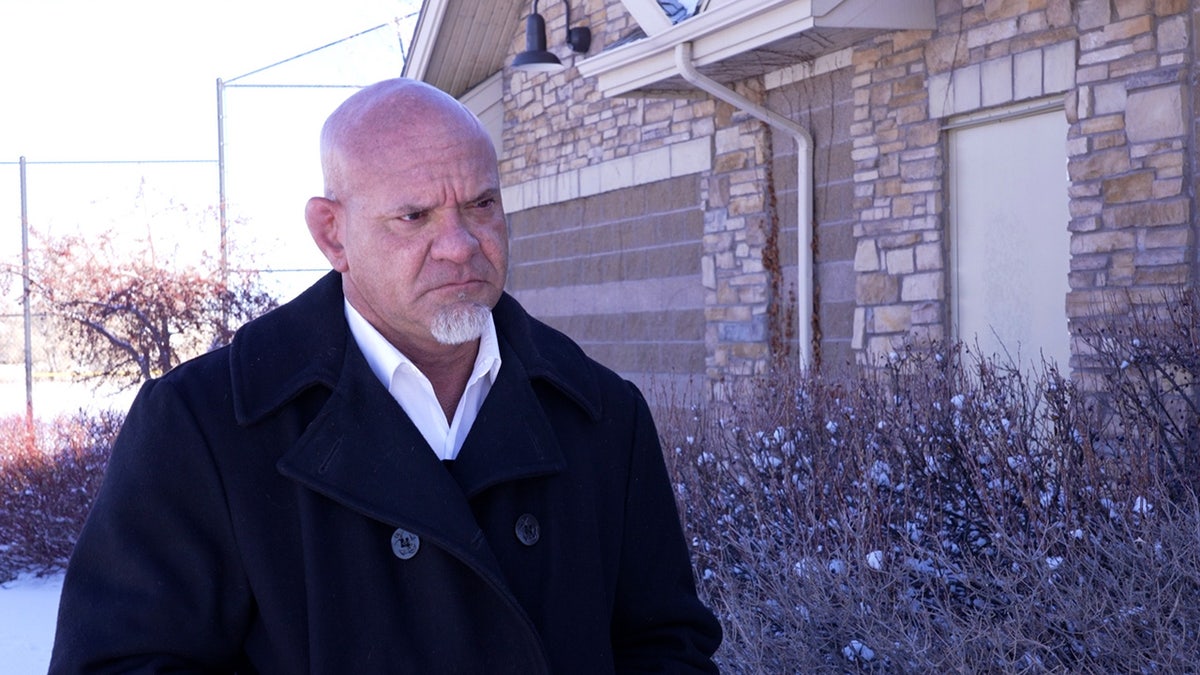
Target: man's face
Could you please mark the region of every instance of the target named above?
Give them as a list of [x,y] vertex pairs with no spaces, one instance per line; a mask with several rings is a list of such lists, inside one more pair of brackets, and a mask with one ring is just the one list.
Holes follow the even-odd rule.
[[366,149],[361,146],[344,162],[343,191],[334,204],[334,238],[342,250],[325,253],[342,274],[346,297],[363,316],[400,350],[436,349],[435,324],[489,310],[498,302],[506,279],[508,256],[507,226],[502,207],[495,156],[489,140],[480,130],[451,125],[427,124],[374,136]]

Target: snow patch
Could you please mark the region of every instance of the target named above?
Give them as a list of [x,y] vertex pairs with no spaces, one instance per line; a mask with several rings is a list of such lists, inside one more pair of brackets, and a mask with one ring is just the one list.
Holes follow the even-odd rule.
[[58,605],[63,579],[61,574],[45,577],[37,577],[31,574],[21,576],[10,582],[0,585],[0,658],[3,662],[3,671],[10,673],[45,673],[48,669],[56,622]]

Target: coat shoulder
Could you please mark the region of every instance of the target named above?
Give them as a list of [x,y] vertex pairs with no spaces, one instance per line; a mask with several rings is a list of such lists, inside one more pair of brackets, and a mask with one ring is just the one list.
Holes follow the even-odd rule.
[[499,336],[507,341],[522,362],[531,379],[542,379],[570,398],[594,420],[599,420],[604,413],[606,401],[613,404],[615,398],[640,398],[635,387],[614,371],[592,358],[570,337],[527,313],[515,299],[505,293],[493,312]]

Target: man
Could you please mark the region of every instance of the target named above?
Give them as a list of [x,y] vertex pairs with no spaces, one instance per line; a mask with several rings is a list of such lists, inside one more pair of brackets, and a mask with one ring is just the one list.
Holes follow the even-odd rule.
[[76,548],[64,584],[51,672],[480,673],[710,672],[721,629],[698,600],[653,422],[637,389],[589,359],[569,339],[529,317],[503,290],[507,267],[507,233],[494,150],[479,121],[456,101],[426,84],[398,78],[358,91],[329,117],[321,137],[326,194],[307,203],[308,230],[335,270],[290,303],[242,327],[229,347],[205,355],[143,386],[114,448],[105,482]]

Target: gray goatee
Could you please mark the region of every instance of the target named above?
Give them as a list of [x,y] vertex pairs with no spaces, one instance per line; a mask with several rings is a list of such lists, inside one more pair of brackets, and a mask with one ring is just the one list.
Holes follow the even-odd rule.
[[446,345],[458,345],[478,339],[483,331],[490,313],[490,308],[477,304],[454,305],[441,311],[435,316],[431,328],[432,336],[440,343]]

